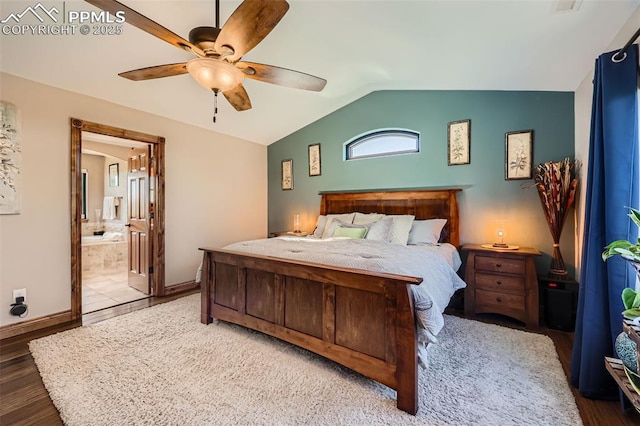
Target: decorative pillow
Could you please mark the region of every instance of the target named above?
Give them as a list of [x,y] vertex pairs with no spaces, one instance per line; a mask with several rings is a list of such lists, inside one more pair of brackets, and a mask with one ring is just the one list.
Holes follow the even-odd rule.
[[397,244],[406,245],[408,240],[409,235],[415,216],[413,215],[389,215],[393,220],[390,232],[390,242]]
[[365,238],[371,240],[390,242],[390,232],[393,221],[392,217],[385,217],[369,225],[369,230]]
[[333,237],[345,237],[353,239],[361,239],[365,238],[366,234],[367,234],[368,228],[364,227],[346,227],[341,225],[337,225],[334,232]]
[[441,243],[445,242],[447,239],[449,235],[449,233],[447,229],[443,227],[441,231],[440,236],[438,242]]
[[341,226],[345,228],[364,228],[368,229],[370,225],[369,224],[355,225],[349,222],[345,222],[341,220],[336,218],[331,222],[332,223],[325,228],[325,236],[322,238],[329,238],[334,237],[335,231],[338,226]]
[[328,238],[332,236],[334,230],[331,226],[332,222],[336,219],[348,224],[352,224],[355,213],[350,213],[346,214],[331,214],[327,215],[327,220],[321,238]]
[[446,223],[446,219],[432,219],[428,220],[415,220],[412,225],[408,239],[408,244],[416,245],[419,244],[435,244],[439,242],[443,228]]
[[321,238],[326,225],[327,220],[327,216],[325,215],[319,215],[318,218],[313,234],[313,237],[320,238]]
[[384,214],[380,214],[374,213],[367,214],[356,212],[353,220],[353,224],[364,224],[376,222],[380,220],[386,216]]

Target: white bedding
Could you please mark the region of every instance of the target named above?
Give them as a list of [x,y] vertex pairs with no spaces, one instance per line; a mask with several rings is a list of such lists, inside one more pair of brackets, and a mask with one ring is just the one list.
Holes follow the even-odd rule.
[[[440,331],[444,324],[443,312],[455,291],[467,285],[455,274],[461,263],[459,255],[455,247],[449,244],[431,245],[402,245],[372,240],[333,238],[326,239],[291,237],[281,237],[266,239],[245,241],[229,245],[224,249],[263,255],[366,270],[422,277],[424,282],[418,286],[412,286],[415,307],[419,325],[419,341],[425,344],[437,341],[435,337]],[[421,344],[419,355],[421,363],[426,363],[425,351]]]

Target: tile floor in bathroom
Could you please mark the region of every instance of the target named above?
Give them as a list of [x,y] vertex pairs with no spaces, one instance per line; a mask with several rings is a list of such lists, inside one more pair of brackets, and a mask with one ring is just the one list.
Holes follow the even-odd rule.
[[127,282],[127,271],[122,272],[115,272],[111,274],[105,272],[101,273],[84,273],[82,279],[82,312],[83,314],[110,307],[124,303],[149,297],[149,296],[129,286]]

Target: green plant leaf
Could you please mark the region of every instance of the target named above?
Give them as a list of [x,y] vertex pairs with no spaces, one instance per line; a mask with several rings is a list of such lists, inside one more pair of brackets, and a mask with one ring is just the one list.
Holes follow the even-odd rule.
[[[605,261],[611,257],[618,255],[620,255],[629,260],[640,262],[640,234],[637,238],[637,243],[633,244],[629,241],[625,240],[617,240],[610,243],[605,247],[602,256],[603,261]],[[631,207],[627,207],[629,210],[628,216],[640,229],[640,210]]]
[[629,241],[625,240],[617,240],[608,244],[605,248],[606,249],[610,250],[618,248],[627,248],[631,246],[632,245]]
[[625,288],[622,292],[621,296],[625,309],[640,308],[640,292],[637,292],[630,288]]
[[632,257],[634,256],[634,253],[631,251],[625,248],[618,247],[613,249],[616,253],[627,256]]
[[630,212],[628,215],[637,226],[640,227],[640,211],[633,208],[630,208]]
[[626,318],[632,320],[638,317],[640,317],[640,308],[632,308],[626,310],[622,312],[622,315]]

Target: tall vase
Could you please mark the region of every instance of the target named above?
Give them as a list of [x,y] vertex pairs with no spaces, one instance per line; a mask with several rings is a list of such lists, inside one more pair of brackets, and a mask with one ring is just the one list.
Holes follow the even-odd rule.
[[553,247],[553,251],[549,274],[551,277],[564,278],[568,275],[565,264],[560,251],[559,242],[554,239]]

